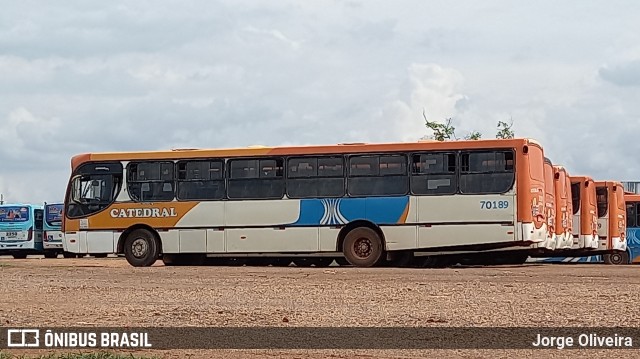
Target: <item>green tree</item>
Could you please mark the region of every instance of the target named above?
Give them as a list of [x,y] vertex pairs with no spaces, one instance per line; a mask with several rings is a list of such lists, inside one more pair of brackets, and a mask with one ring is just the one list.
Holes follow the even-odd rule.
[[499,121],[497,127],[498,127],[498,131],[496,135],[496,138],[505,139],[509,139],[514,138],[515,134],[513,130],[512,131],[513,121],[512,119],[510,124],[509,124],[503,121]]
[[432,138],[438,141],[442,141],[449,140],[453,138],[456,139],[455,134],[455,127],[451,125],[452,118],[447,118],[445,123],[441,123],[434,121],[428,121],[425,110],[423,110],[423,115],[425,122],[426,127],[432,130],[433,134]]
[[478,140],[482,138],[482,134],[480,132],[476,131],[472,131],[471,133],[465,136],[465,139],[468,140]]

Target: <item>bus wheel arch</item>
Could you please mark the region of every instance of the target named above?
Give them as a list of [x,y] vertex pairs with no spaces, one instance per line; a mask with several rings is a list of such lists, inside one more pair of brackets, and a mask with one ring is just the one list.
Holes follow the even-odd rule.
[[[337,251],[343,252],[348,262],[356,266],[365,267],[375,266],[385,260],[385,239],[382,230],[376,225],[368,221],[359,220],[350,223],[341,230],[338,236],[338,242]],[[355,251],[355,247],[360,241],[367,247],[371,254],[365,258],[363,257],[359,258]]]
[[158,233],[152,228],[146,225],[134,225],[125,230],[119,238],[117,252],[118,254],[123,253],[128,262],[134,266],[150,266],[158,259],[162,253],[162,245]]

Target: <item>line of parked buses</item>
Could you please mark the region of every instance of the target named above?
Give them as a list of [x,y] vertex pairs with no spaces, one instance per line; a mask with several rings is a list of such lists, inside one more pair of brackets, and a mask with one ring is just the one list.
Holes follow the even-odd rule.
[[266,265],[327,266],[333,263],[366,267],[378,265],[440,267],[456,264],[514,264],[529,261],[599,261],[609,264],[628,264],[640,261],[640,195],[625,189],[623,182],[574,175],[545,157],[542,145],[531,139],[494,140],[376,144],[358,143],[322,146],[268,147],[81,154],[71,159],[71,174],[64,203],[38,205],[26,204],[4,204],[0,206],[0,253],[23,259],[29,254],[42,254],[46,257],[104,256],[117,253],[134,266],[148,266],[161,259],[166,265]]

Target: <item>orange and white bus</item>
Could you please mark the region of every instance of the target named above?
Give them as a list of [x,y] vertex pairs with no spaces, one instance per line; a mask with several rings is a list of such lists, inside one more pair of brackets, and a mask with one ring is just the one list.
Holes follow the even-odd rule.
[[544,249],[550,250],[554,250],[557,244],[556,233],[556,200],[557,200],[555,192],[555,174],[551,160],[545,157],[544,162],[545,190],[545,213],[547,221],[547,241],[542,245]]
[[160,258],[167,264],[194,264],[205,258],[236,260],[252,257],[271,259],[271,263],[325,266],[337,258],[362,267],[375,266],[399,252],[427,256],[497,251],[527,250],[547,241],[547,221],[545,207],[544,154],[541,145],[530,139],[494,140],[253,148],[81,154],[71,158],[72,172],[66,194],[63,227],[66,250],[79,254],[122,253],[132,266],[150,266]]
[[586,176],[571,176],[571,190],[573,213],[573,233],[574,241],[572,249],[598,249],[599,245],[597,226],[597,211],[596,192],[594,180],[590,177]]
[[554,177],[556,200],[556,241],[556,249],[566,250],[573,248],[573,211],[571,195],[571,183],[569,175],[566,169],[561,166],[554,166]]
[[599,242],[598,251],[602,251],[606,253],[610,253],[614,251],[626,251],[627,247],[626,242],[626,208],[624,196],[624,188],[621,182],[611,181],[595,181],[596,192],[598,223],[597,222]]

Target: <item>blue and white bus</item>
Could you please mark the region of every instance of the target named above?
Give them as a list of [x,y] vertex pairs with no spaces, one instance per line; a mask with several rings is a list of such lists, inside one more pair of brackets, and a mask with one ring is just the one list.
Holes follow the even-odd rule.
[[44,210],[42,206],[26,204],[5,204],[0,206],[0,255],[6,254],[11,255],[17,259],[25,258],[30,254],[41,254],[43,251],[43,224]]
[[63,252],[63,233],[61,229],[63,211],[64,207],[62,203],[49,204],[45,203],[44,207],[43,240],[43,249],[45,258],[55,258]]

